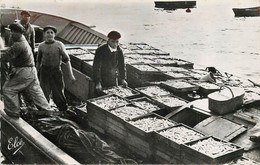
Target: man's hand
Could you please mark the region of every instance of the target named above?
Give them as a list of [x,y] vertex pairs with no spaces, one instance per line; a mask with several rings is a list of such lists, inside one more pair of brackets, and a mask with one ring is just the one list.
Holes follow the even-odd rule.
[[100,82],[99,81],[96,85],[96,91],[98,92],[102,91],[102,87]]
[[122,85],[123,87],[127,87],[128,86],[128,82],[127,84],[126,80],[123,79],[122,81]]

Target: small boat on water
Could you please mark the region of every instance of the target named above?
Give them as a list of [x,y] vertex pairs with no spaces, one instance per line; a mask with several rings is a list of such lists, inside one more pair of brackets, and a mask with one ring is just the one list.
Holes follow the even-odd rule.
[[180,9],[192,8],[196,7],[196,1],[155,1],[154,4],[155,2],[155,7],[158,8],[163,8],[167,10],[171,10]]
[[235,17],[251,17],[260,16],[260,6],[256,7],[246,8],[234,8],[232,9],[235,15]]

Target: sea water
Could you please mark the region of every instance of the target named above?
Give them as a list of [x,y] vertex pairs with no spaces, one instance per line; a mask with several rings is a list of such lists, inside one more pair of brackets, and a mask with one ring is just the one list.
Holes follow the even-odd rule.
[[185,9],[171,10],[164,10],[155,8],[154,0],[48,0],[42,1],[22,0],[0,0],[0,3],[4,3],[17,7],[58,15],[90,25],[95,25],[98,30],[106,34],[112,30],[117,30],[122,34],[121,42],[125,43],[132,42],[144,42],[169,53],[172,57],[184,59],[204,66],[213,66],[220,70],[245,78],[253,80],[260,83],[260,17],[235,17],[232,8],[239,8],[260,6],[260,0],[197,0],[196,8],[192,8],[190,13],[187,13]]

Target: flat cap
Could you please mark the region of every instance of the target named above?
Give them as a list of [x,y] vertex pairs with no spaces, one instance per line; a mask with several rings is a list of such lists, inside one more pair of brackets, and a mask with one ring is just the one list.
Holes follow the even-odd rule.
[[119,32],[115,31],[113,31],[109,32],[109,34],[107,36],[108,38],[116,40],[120,38],[121,38],[121,34]]
[[25,30],[23,26],[21,24],[17,23],[12,23],[9,27],[11,31],[18,32],[19,33],[23,33]]
[[50,25],[46,25],[48,26],[44,27],[43,31],[45,32],[49,29],[53,30],[56,34],[57,30],[56,27]]
[[21,15],[24,15],[31,16],[31,13],[28,11],[23,11],[22,10]]

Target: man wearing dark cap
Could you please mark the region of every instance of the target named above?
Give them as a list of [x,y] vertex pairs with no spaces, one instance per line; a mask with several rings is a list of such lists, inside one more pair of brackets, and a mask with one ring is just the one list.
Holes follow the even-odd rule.
[[[35,31],[31,24],[30,23],[30,19],[31,15],[29,11],[22,11],[21,14],[21,20],[19,22],[25,29],[24,33],[23,33],[31,48],[34,55],[35,43]],[[34,57],[35,62],[36,61],[36,57]]]
[[57,31],[55,27],[49,25],[45,27],[44,28],[45,41],[43,42],[39,45],[37,63],[37,68],[40,68],[40,84],[43,90],[45,96],[48,101],[50,100],[50,95],[52,91],[52,94],[54,103],[55,103],[60,111],[67,111],[68,109],[67,101],[64,94],[64,90],[65,86],[63,78],[63,74],[61,69],[61,65],[63,61],[65,64],[66,69],[69,73],[69,77],[71,82],[72,82],[76,79],[75,78],[73,74],[69,56],[67,52],[63,43],[54,39],[55,35]]
[[96,51],[94,59],[93,68],[93,77],[95,84],[95,88],[97,93],[102,90],[102,88],[110,87],[120,85],[127,86],[126,77],[126,72],[123,53],[121,48],[119,46],[119,40],[121,37],[120,33],[116,31],[112,31],[107,35],[108,39],[107,43],[99,47]]
[[13,43],[12,47],[8,48],[1,60],[12,63],[11,70],[9,77],[5,83],[3,87],[4,105],[4,110],[7,115],[17,118],[19,118],[20,114],[20,104],[19,100],[18,93],[25,90],[27,92],[31,95],[34,103],[39,110],[50,110],[50,107],[47,101],[39,84],[32,51],[30,47],[23,34],[25,29],[20,23],[14,23],[9,26],[11,30],[11,36]]

